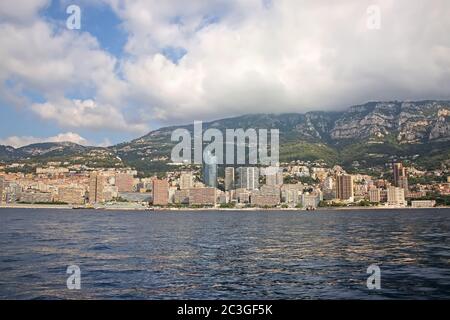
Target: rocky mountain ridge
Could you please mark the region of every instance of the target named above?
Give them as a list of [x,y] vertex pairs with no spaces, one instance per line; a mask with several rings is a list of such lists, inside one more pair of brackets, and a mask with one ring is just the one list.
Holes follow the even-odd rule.
[[[450,156],[450,101],[407,101],[373,102],[353,106],[344,111],[335,112],[315,111],[304,113],[260,114],[250,114],[203,123],[203,129],[214,128],[221,130],[242,128],[267,129],[276,128],[280,130],[280,156],[282,160],[304,160],[325,159],[329,162],[348,164],[356,160],[366,164],[379,163],[393,157],[422,157],[429,164],[435,162],[436,166],[448,163]],[[31,145],[16,149],[0,145],[0,160],[6,161],[39,158],[48,158],[54,156],[79,157],[87,153],[106,153],[119,158],[127,165],[133,166],[144,171],[164,171],[169,160],[171,149],[175,143],[170,141],[172,131],[177,128],[185,128],[193,132],[193,124],[161,128],[137,139],[107,148],[86,147],[68,143],[51,143]]]

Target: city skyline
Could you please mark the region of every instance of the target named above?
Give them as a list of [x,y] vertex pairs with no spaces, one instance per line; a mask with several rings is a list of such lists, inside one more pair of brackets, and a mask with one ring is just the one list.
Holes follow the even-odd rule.
[[170,318],[253,318],[288,319],[304,310],[300,300],[425,300],[450,298],[450,89],[450,0],[354,0],[0,0],[0,300],[108,300],[116,304],[123,300],[164,300],[164,304],[145,301],[146,312]]
[[404,167],[402,162],[394,161],[387,169],[387,177],[377,177],[364,174],[347,173],[341,166],[328,167],[322,164],[282,163],[280,167],[251,167],[247,166],[225,167],[223,176],[204,174],[204,170],[212,164],[204,164],[201,169],[177,169],[165,173],[162,177],[154,176],[139,178],[136,171],[130,168],[100,168],[94,169],[83,166],[60,167],[61,163],[53,162],[44,167],[37,167],[34,174],[12,173],[1,172],[5,167],[0,167],[0,204],[13,207],[20,204],[37,205],[73,205],[87,208],[92,207],[113,208],[122,203],[120,208],[139,209],[159,207],[173,208],[200,207],[245,209],[250,207],[292,209],[315,209],[319,207],[342,207],[350,206],[400,208],[409,206],[418,207],[432,207],[436,205],[449,205],[450,187],[450,177],[447,172],[447,181],[412,185],[408,185],[408,176],[417,179],[424,176],[424,172],[417,171],[413,166]]

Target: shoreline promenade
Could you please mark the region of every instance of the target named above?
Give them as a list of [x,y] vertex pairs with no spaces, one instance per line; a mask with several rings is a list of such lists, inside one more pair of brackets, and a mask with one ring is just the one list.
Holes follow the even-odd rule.
[[123,210],[124,211],[171,211],[175,212],[184,211],[249,211],[307,211],[312,213],[315,211],[343,211],[366,210],[412,210],[435,209],[450,209],[450,206],[422,207],[424,208],[403,207],[381,206],[374,206],[370,207],[364,206],[334,207],[319,207],[314,210],[307,210],[303,208],[261,208],[257,207],[243,208],[222,208],[218,207],[202,208],[197,208],[183,207],[179,208],[171,207],[162,207],[116,206],[105,206],[87,207],[67,205],[47,205],[41,204],[37,205],[29,204],[0,204],[0,209],[53,209],[76,210],[115,211]]

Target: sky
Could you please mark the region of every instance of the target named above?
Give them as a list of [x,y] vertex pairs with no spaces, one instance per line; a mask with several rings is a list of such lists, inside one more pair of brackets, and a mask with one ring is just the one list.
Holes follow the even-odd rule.
[[[17,147],[43,141],[70,141],[86,145],[106,146],[134,139],[162,126],[190,123],[195,120],[210,120],[251,113],[305,112],[315,110],[343,110],[349,106],[369,101],[396,100],[450,99],[450,1],[446,0],[307,0],[82,0],[1,0],[0,6],[0,144]],[[65,21],[72,16],[65,11],[72,5],[80,7],[80,29],[69,29]]]

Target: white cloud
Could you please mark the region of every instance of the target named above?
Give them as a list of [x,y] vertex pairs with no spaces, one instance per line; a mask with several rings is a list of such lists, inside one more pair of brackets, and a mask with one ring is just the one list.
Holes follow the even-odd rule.
[[87,94],[94,95],[99,99],[109,102],[115,101],[120,103],[121,94],[125,88],[125,84],[119,80],[115,73],[116,59],[100,48],[96,39],[87,33],[78,33],[64,29],[60,30],[54,28],[44,21],[37,21],[30,25],[24,26],[10,23],[0,24],[0,31],[3,35],[0,39],[0,80],[10,79],[19,84],[20,89],[33,90],[41,94],[46,98],[71,94]]
[[75,100],[61,99],[56,101],[32,105],[31,109],[43,119],[56,121],[61,127],[72,128],[85,128],[93,130],[99,130],[99,128],[107,128],[122,131],[129,131],[137,133],[144,133],[147,129],[147,125],[128,123],[120,112],[110,105],[102,105],[92,100]]
[[50,0],[14,0],[4,0],[0,2],[0,16],[2,19],[12,21],[18,23],[27,23],[35,19],[38,11],[46,7],[50,2]]
[[4,145],[11,146],[16,148],[24,146],[31,144],[47,142],[71,142],[76,143],[82,145],[89,145],[88,141],[84,138],[77,134],[72,132],[68,132],[66,133],[62,133],[55,136],[47,137],[23,136],[11,136],[0,140],[0,145]]
[[[390,0],[295,1],[291,0],[268,1],[252,0],[170,1],[148,0],[98,0],[110,5],[122,21],[122,26],[128,33],[128,40],[125,48],[127,55],[115,57],[101,49],[96,39],[84,30],[80,33],[56,28],[36,15],[49,2],[41,0],[29,6],[25,1],[18,1],[20,11],[29,16],[30,23],[17,22],[19,15],[10,7],[0,5],[0,17],[6,17],[0,25],[0,95],[7,101],[30,108],[36,115],[65,129],[114,130],[121,132],[143,133],[148,129],[148,122],[177,123],[200,119],[204,120],[245,113],[262,112],[302,112],[310,110],[336,109],[371,100],[412,99],[450,99],[450,37],[449,0],[422,1]],[[376,31],[367,29],[367,6],[378,4],[381,10],[381,29]],[[187,53],[176,64],[161,53],[168,48],[184,48]],[[24,91],[41,93],[44,103],[26,101]]]
[[[381,0],[376,2],[381,8],[381,29],[377,31],[367,29],[367,9],[374,1],[274,1],[267,6],[261,1],[237,1],[187,2],[170,1],[166,2],[137,0],[129,2],[120,2],[123,6],[115,6],[130,34],[126,48],[133,58],[124,62],[124,77],[130,88],[132,97],[147,108],[155,117],[171,123],[193,119],[215,118],[228,115],[257,112],[277,112],[334,109],[371,100],[449,98],[450,70],[450,39],[447,35],[450,25],[447,15],[450,10],[450,2],[443,0],[435,0],[427,3],[406,1]],[[184,47],[187,53],[177,64],[158,54],[165,46]],[[204,19],[217,13],[216,7],[225,7],[224,13],[212,23],[201,28]]]
[[[147,125],[137,119],[128,120],[126,116],[126,96],[127,84],[121,80],[116,71],[119,63],[115,57],[100,48],[97,39],[86,32],[79,32],[57,27],[42,19],[35,18],[27,24],[16,23],[8,20],[0,20],[0,32],[2,36],[0,40],[0,93],[3,100],[16,107],[29,108],[44,119],[55,120],[63,128],[88,128],[98,130],[120,130],[124,132],[143,132],[148,130]],[[38,95],[46,103],[38,104],[34,103],[27,97],[30,93],[34,96]],[[68,99],[68,97],[90,97],[82,103],[77,99]],[[91,108],[86,105],[95,100],[95,105]],[[53,115],[49,115],[49,110],[56,111]],[[14,8],[9,8],[7,12],[13,12]],[[5,15],[0,11],[0,19]],[[72,115],[74,118],[64,118]]]

